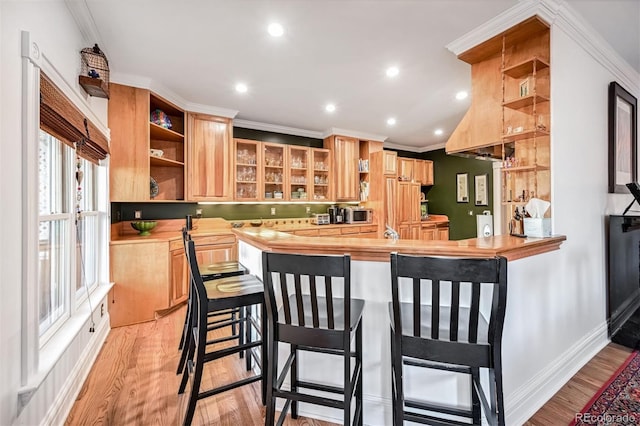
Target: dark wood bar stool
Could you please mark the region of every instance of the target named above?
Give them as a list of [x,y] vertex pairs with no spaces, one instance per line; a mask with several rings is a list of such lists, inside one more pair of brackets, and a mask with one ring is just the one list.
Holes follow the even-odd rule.
[[[235,308],[217,312],[211,312],[208,314],[210,331],[217,329],[219,324],[226,324],[231,327],[232,335],[242,344],[244,339],[245,331],[244,329],[243,312],[241,308]],[[207,281],[234,276],[246,274],[247,272],[246,268],[237,261],[227,261],[204,265],[199,265],[199,270],[203,281]],[[192,336],[190,332],[191,316],[193,309],[193,293],[189,284],[187,307],[181,340],[178,348],[181,352],[176,374],[182,374],[186,365],[189,343]],[[187,249],[186,245],[187,241],[191,239],[187,229],[183,227],[182,232],[183,245],[185,250],[185,258]],[[240,357],[244,357],[244,352],[240,352]]]
[[[451,416],[461,419],[470,419],[474,425],[480,425],[483,411],[489,424],[505,425],[502,376],[501,344],[506,304],[507,278],[507,260],[502,257],[478,259],[409,256],[391,253],[392,301],[389,305],[391,322],[393,425],[402,425],[404,420],[426,424],[443,425],[456,425],[471,424],[456,420],[451,420]],[[468,410],[405,398],[403,388],[404,366],[431,368],[470,375],[472,407]],[[489,392],[482,388],[480,378],[480,368],[488,370],[489,382]],[[488,312],[481,313],[481,300],[487,301]],[[442,300],[449,291],[451,295],[447,303]],[[449,417],[435,416],[431,413],[445,414]]]
[[[356,399],[353,424],[362,425],[362,320],[364,301],[351,298],[350,277],[350,256],[328,256],[281,254],[264,252],[262,257],[268,330],[267,406],[265,425],[274,425],[276,398],[285,398],[286,402],[277,423],[282,424],[290,407],[292,419],[298,418],[298,402],[304,402],[343,410],[344,424],[351,425],[351,402]],[[302,350],[342,356],[344,382],[342,387],[330,386],[303,380],[299,376],[299,365],[298,354]],[[278,377],[278,342],[290,343],[290,354]],[[302,392],[302,389],[341,394],[342,400]],[[290,390],[282,389],[283,380],[290,371]],[[282,299],[282,308],[278,309],[276,301],[276,291]],[[338,298],[333,295],[343,290],[344,298]],[[355,353],[350,349],[355,336]],[[352,357],[355,361],[352,374]]]
[[[184,371],[179,393],[183,393],[190,377],[192,384],[183,425],[191,424],[198,400],[229,390],[258,381],[262,381],[262,399],[264,405],[266,394],[266,376],[267,366],[266,347],[263,343],[267,324],[262,317],[260,325],[250,309],[246,309],[246,315],[240,320],[245,322],[246,332],[246,340],[242,343],[213,350],[208,350],[207,345],[233,340],[225,337],[212,342],[207,340],[207,334],[210,329],[208,313],[219,312],[236,308],[246,308],[259,305],[264,316],[264,294],[262,282],[253,275],[241,275],[203,282],[196,258],[195,243],[188,239],[186,252],[191,276],[191,289],[194,299],[192,317],[192,338],[188,344],[187,366]],[[251,370],[251,363],[253,359],[260,368],[260,373],[237,381],[204,391],[199,390],[205,363],[238,353],[246,351],[247,370]],[[215,327],[219,328],[230,325],[223,323]],[[261,348],[258,354],[254,352],[257,348]],[[253,340],[254,334],[260,338]]]

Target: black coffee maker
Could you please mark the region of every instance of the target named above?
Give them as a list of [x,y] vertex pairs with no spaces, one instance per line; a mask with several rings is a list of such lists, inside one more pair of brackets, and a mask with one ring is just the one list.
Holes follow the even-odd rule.
[[343,223],[342,209],[339,208],[335,205],[328,207],[327,212],[329,215],[330,224]]

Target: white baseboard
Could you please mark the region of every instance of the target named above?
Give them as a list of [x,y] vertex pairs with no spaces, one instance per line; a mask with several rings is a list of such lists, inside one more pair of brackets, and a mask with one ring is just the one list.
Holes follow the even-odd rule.
[[102,319],[95,331],[94,337],[84,350],[82,355],[65,382],[64,386],[60,389],[57,397],[49,408],[41,423],[41,426],[52,425],[60,425],[64,424],[83,385],[97,357],[110,330],[110,325],[109,316],[107,313]]
[[604,322],[594,329],[577,344],[570,348],[533,378],[517,389],[507,400],[505,410],[507,415],[506,420],[506,425],[522,425],[557,392],[592,358],[609,343],[607,335],[607,324]]

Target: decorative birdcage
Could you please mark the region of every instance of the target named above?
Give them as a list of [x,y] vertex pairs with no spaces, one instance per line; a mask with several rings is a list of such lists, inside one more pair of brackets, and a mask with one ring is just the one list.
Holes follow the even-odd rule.
[[96,43],[94,47],[82,49],[80,53],[81,57],[81,70],[79,78],[79,83],[90,96],[109,98],[109,71],[108,60]]

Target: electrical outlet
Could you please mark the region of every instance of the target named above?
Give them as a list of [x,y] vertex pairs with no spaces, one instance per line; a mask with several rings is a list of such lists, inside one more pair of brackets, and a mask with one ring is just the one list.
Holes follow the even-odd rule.
[[469,216],[473,216],[473,211],[471,210],[468,211]]
[[142,211],[140,210],[135,210],[134,213],[134,218],[137,219],[141,219],[142,215]]
[[195,214],[196,218],[200,218],[202,215],[202,210],[201,208],[197,208],[195,212]]
[[276,215],[276,209],[275,207],[271,207],[271,215]]
[[306,206],[305,210],[306,212],[306,214],[310,214],[311,212],[311,208],[310,206]]
[[100,309],[100,316],[103,317],[104,315],[104,303],[102,303]]

